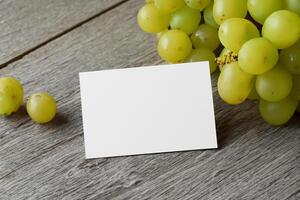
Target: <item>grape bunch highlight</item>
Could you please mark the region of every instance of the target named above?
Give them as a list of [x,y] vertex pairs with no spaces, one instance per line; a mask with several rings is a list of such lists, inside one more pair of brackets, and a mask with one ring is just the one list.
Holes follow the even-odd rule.
[[144,32],[158,35],[157,50],[160,57],[168,63],[175,63],[209,61],[211,73],[220,70],[218,81],[218,92],[223,101],[232,105],[240,104],[249,99],[258,101],[258,109],[263,119],[271,125],[282,125],[288,122],[296,112],[300,112],[300,0],[294,0],[167,0],[146,0],[145,4],[139,11],[137,15],[137,22]]

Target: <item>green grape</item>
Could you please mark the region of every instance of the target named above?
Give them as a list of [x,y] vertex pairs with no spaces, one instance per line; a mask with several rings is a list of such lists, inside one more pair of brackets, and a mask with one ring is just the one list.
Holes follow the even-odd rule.
[[300,16],[300,1],[298,0],[283,0],[284,8],[285,8],[296,13]]
[[221,25],[226,19],[235,18],[245,18],[245,17],[247,14],[247,0],[216,0],[214,1],[213,10],[213,15],[215,20],[217,24]]
[[212,73],[216,70],[217,66],[215,62],[215,54],[211,50],[204,48],[197,48],[196,50],[195,48],[186,60],[188,62],[194,62],[205,61],[209,61],[210,69],[210,73]]
[[11,96],[7,94],[5,96],[4,94],[0,92],[0,115],[8,116],[10,115],[17,110],[17,101],[16,103],[15,99],[11,98]]
[[248,0],[247,5],[248,10],[250,14],[253,18],[254,19],[261,24],[263,24],[265,20],[269,15],[278,10],[281,10],[283,7],[282,0]]
[[201,16],[199,11],[195,9],[193,9],[187,6],[186,6],[182,8],[173,13],[171,17],[170,25],[172,29],[178,29],[183,31],[189,34],[193,33],[198,27],[201,19]]
[[[248,97],[248,99],[253,100],[258,100],[259,98],[259,96],[257,92],[256,87],[253,87]],[[255,79],[254,82],[255,84]]]
[[239,64],[244,71],[255,75],[262,74],[268,71],[273,68],[276,64],[278,60],[279,55],[277,50],[271,42],[264,38],[255,38],[246,42],[242,47],[239,52],[238,56],[238,60]]
[[288,97],[278,102],[269,102],[262,99],[260,100],[259,105],[259,111],[263,119],[270,124],[273,125],[277,126],[282,125],[286,123],[291,119],[295,112],[297,107],[298,102],[294,99],[290,97]]
[[145,32],[153,33],[157,33],[162,31],[168,28],[170,20],[170,15],[165,13],[165,12],[160,11],[153,3],[151,3],[144,5],[139,11],[137,17],[138,23],[141,29]]
[[287,48],[291,46],[295,43],[296,43],[300,36],[300,17],[296,14],[290,11],[286,10],[282,10],[272,13],[265,21],[262,30],[262,35],[273,43],[278,49],[282,49]]
[[27,111],[32,120],[38,123],[45,123],[49,122],[55,117],[56,111],[56,102],[54,98],[50,95],[47,93],[37,93],[32,95],[31,95],[28,100],[26,106]]
[[185,5],[184,0],[154,0],[154,3],[156,7],[165,12],[170,13],[171,13],[179,9]]
[[253,38],[259,37],[259,32],[255,25],[251,22],[245,19],[237,18],[232,18],[225,21],[225,22],[221,24],[218,34],[221,42],[226,49],[230,50],[235,53],[238,53],[242,45],[247,41]]
[[16,79],[12,77],[2,77],[4,78],[0,78],[0,115],[6,115],[6,116],[10,115],[14,112],[16,112],[21,106],[23,102],[23,88],[19,81]]
[[294,75],[293,78],[293,87],[291,92],[291,96],[295,98],[295,99],[300,101],[300,75]]
[[161,57],[162,58],[170,63],[176,63],[181,62],[186,59],[189,54],[191,53],[192,49],[192,44],[190,40],[190,39],[186,33],[180,30],[170,30],[163,34],[159,40],[158,45],[158,52]]
[[204,22],[209,25],[215,28],[219,28],[219,26],[214,19],[213,14],[213,1],[211,1],[211,2],[204,10],[203,14],[204,18]]
[[191,37],[192,43],[195,48],[201,48],[199,47],[207,48],[213,50],[215,50],[220,44],[220,42],[218,36],[218,30],[206,24],[203,24],[199,26],[195,33],[193,33]]
[[239,104],[245,101],[249,95],[252,89],[254,84],[253,80],[254,76],[245,72],[242,71],[239,66],[237,62],[232,62],[234,63],[226,64],[220,74],[218,81],[218,91],[220,96],[223,100],[229,104],[236,105],[234,104]]
[[201,11],[208,6],[211,1],[212,0],[185,0],[185,3],[190,7],[194,9],[200,10]]
[[153,3],[155,1],[153,0],[145,0],[147,4],[148,3]]
[[7,92],[11,92],[13,96],[13,98],[15,98],[17,102],[17,106],[21,106],[23,103],[23,97],[24,93],[23,88],[20,82],[16,79],[12,77],[2,77],[4,78],[0,78],[0,92],[4,93],[5,94]]
[[282,65],[288,69],[290,73],[300,75],[300,45],[299,47],[300,42],[299,40],[299,42],[291,47],[284,49],[280,52],[279,62],[283,64]]
[[290,94],[293,84],[292,76],[291,76],[287,70],[282,67],[278,65],[271,70],[263,74],[257,76],[256,83],[256,89],[258,93],[261,98],[267,101],[274,102],[279,101],[285,98]]

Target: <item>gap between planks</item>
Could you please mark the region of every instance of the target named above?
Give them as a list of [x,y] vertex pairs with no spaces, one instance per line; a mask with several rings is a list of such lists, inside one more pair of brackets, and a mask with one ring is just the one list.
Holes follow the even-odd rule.
[[68,28],[60,33],[59,33],[39,44],[33,47],[32,47],[26,51],[25,51],[17,56],[1,64],[0,65],[0,69],[4,68],[12,63],[16,62],[16,61],[20,60],[25,56],[44,46],[53,41],[72,31],[77,28],[90,21],[110,11],[127,2],[131,0],[123,0],[105,9],[100,12],[95,14],[88,18]]

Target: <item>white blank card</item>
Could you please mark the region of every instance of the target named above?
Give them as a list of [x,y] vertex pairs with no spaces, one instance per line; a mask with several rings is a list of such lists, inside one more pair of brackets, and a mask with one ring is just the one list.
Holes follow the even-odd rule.
[[215,123],[210,75],[208,62],[199,62],[197,63],[156,66],[133,68],[107,70],[92,72],[86,72],[80,73],[80,81],[83,121],[84,135],[86,158],[108,157],[130,155],[204,149],[217,148],[217,144]]

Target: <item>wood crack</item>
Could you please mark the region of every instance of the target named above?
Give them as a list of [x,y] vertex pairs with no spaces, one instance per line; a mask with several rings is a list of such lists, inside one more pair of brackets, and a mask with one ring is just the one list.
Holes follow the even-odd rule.
[[88,22],[110,11],[125,3],[130,0],[124,0],[115,4],[96,14],[76,24],[65,30],[60,33],[57,34],[41,43],[27,50],[15,57],[5,62],[0,64],[0,69],[4,68],[13,63],[21,59],[27,55],[42,47],[55,40],[70,32]]

